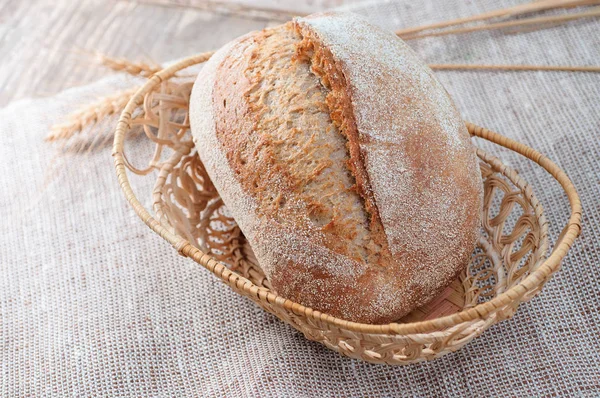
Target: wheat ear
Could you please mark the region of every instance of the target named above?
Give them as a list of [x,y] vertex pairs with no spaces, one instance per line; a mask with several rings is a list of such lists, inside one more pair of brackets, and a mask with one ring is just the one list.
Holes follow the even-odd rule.
[[127,73],[134,76],[149,77],[161,70],[163,68],[158,65],[151,65],[141,62],[135,62],[127,59],[111,57],[96,51],[95,56],[99,63],[113,70]]
[[121,112],[131,97],[140,87],[120,91],[113,95],[102,98],[95,102],[85,106],[79,110],[67,116],[65,122],[52,126],[50,134],[45,139],[49,141],[64,140],[69,139],[86,128],[94,125],[111,115]]

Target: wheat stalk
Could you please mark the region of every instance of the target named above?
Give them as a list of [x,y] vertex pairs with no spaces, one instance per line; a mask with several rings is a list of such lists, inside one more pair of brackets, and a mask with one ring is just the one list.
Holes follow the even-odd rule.
[[[111,96],[102,98],[98,101],[88,105],[66,117],[66,122],[52,126],[50,134],[46,137],[46,141],[68,140],[87,127],[97,124],[107,117],[122,111],[130,98],[138,89],[138,87],[121,91]],[[600,72],[600,67],[596,66],[575,66],[535,65],[506,65],[492,64],[488,65],[482,64],[428,64],[430,68],[436,70],[501,70],[524,71],[556,71],[579,72]],[[97,138],[93,141],[97,142]]]
[[573,72],[593,72],[597,73],[600,72],[600,66],[571,66],[563,65],[565,66],[553,65],[513,65],[505,64],[507,65],[497,64],[430,64],[428,65],[431,69],[438,70],[498,70],[521,71],[550,71]]
[[506,8],[492,11],[467,17],[425,25],[397,30],[396,34],[401,37],[415,36],[418,33],[427,30],[440,29],[472,22],[484,21],[489,19],[513,17],[524,14],[549,10],[553,9],[568,8],[600,4],[600,0],[541,0]]
[[139,87],[129,89],[120,91],[113,95],[101,99],[85,106],[79,110],[67,116],[65,122],[52,126],[50,134],[46,137],[46,141],[68,140],[86,128],[94,125],[111,115],[122,112],[131,97],[139,88]]
[[122,58],[114,58],[98,52],[96,52],[95,55],[99,63],[113,70],[127,73],[134,76],[149,77],[161,70],[163,68],[157,65],[153,66],[142,62],[136,62]]
[[527,26],[531,27],[535,26],[540,27],[551,25],[554,26],[558,24],[584,18],[596,17],[600,16],[600,6],[587,11],[576,13],[571,13],[563,15],[531,18],[480,25],[439,31],[414,34],[402,33],[398,36],[405,40],[411,40],[428,37],[436,37],[455,34],[460,34],[480,31],[519,27]]

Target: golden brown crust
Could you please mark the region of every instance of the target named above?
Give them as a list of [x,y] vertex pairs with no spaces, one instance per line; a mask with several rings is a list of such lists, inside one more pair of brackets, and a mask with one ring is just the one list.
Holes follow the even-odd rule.
[[408,48],[396,38],[355,17],[344,14],[321,14],[273,29],[247,35],[217,52],[200,73],[191,99],[190,112],[193,135],[201,157],[214,184],[252,246],[261,265],[276,291],[285,297],[321,311],[353,321],[374,323],[391,322],[433,298],[465,267],[478,235],[481,183],[476,159],[465,128],[446,92]]

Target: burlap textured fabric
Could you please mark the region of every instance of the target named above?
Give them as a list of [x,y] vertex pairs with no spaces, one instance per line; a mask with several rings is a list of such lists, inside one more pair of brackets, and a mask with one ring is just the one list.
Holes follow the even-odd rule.
[[[94,151],[85,156],[64,155],[55,160],[56,150],[42,141],[48,126],[85,101],[132,84],[124,78],[112,78],[49,98],[15,102],[0,111],[0,221],[0,396],[119,396],[234,396],[288,397],[293,396],[596,396],[600,395],[600,306],[598,274],[600,259],[599,155],[600,151],[600,78],[598,74],[539,72],[445,72],[436,73],[455,99],[465,119],[508,135],[545,153],[569,174],[579,191],[584,206],[583,233],[562,267],[540,295],[522,306],[514,318],[495,326],[460,351],[430,363],[394,368],[350,360],[304,339],[299,333],[234,293],[195,263],[181,257],[139,220],[125,202],[114,175],[110,150]],[[541,31],[514,35],[490,32],[421,40],[409,43],[429,62],[555,64],[598,64],[600,60],[600,22],[589,20]],[[395,28],[433,22],[516,4],[512,1],[455,2],[444,1],[369,3],[353,10],[386,27]],[[557,183],[538,167],[504,150],[485,147],[514,167],[533,185],[550,221],[552,241],[569,214],[566,199]],[[134,181],[141,192],[151,189],[152,179]]]

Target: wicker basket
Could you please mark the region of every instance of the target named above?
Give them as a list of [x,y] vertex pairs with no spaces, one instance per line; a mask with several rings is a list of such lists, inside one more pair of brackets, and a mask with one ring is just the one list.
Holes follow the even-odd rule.
[[[531,186],[512,169],[482,150],[478,150],[485,191],[482,231],[478,246],[466,271],[440,297],[395,323],[381,325],[361,324],[342,320],[300,305],[275,294],[270,287],[238,227],[228,214],[195,152],[189,131],[187,110],[195,66],[207,60],[211,54],[201,54],[183,60],[156,74],[133,96],[120,117],[116,131],[113,154],[118,178],[126,197],[142,220],[154,231],[170,243],[179,253],[202,265],[234,290],[302,332],[308,339],[318,341],[341,354],[375,363],[404,364],[433,359],[457,350],[493,324],[511,317],[521,303],[533,297],[559,268],[562,260],[580,232],[581,205],[573,185],[563,171],[547,158],[529,147],[480,127],[466,123],[471,134],[516,152],[536,162],[561,184],[571,205],[571,216],[548,258],[548,225],[541,205],[534,195]],[[155,152],[147,167],[142,169],[131,166],[124,152],[125,135],[136,129],[155,143]],[[154,215],[144,208],[132,190],[127,172],[155,178],[152,198]]]

